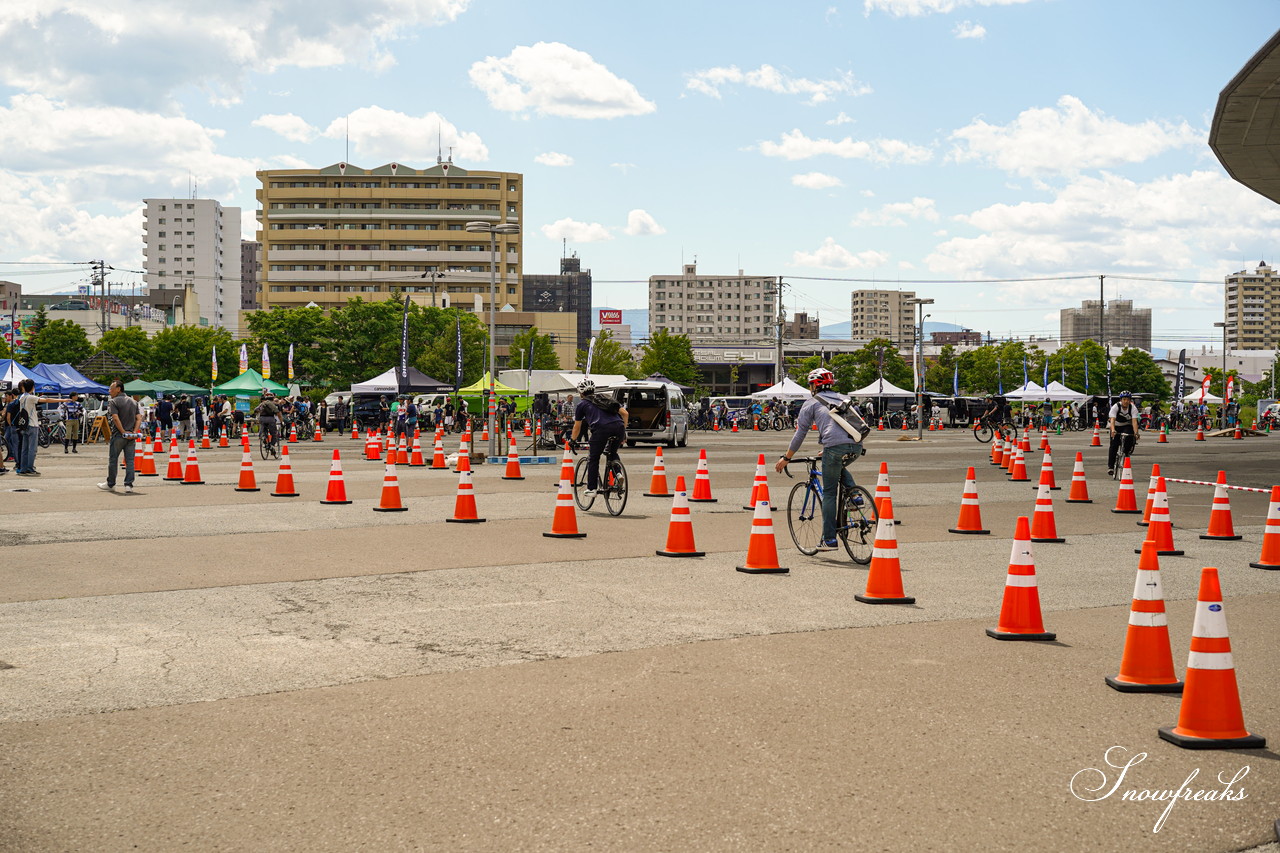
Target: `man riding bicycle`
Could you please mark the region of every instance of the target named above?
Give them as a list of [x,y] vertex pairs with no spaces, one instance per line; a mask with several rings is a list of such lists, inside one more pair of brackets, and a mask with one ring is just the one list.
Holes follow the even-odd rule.
[[576,386],[582,397],[574,409],[571,442],[576,446],[585,424],[588,430],[589,455],[587,469],[587,488],[585,494],[590,497],[596,493],[599,483],[599,460],[606,446],[610,441],[610,457],[616,456],[618,448],[625,439],[628,411],[610,396],[595,393],[595,383],[589,379],[584,379]]
[[272,445],[278,443],[277,420],[279,408],[275,401],[273,392],[263,391],[262,400],[254,413],[259,419],[260,432],[267,435]]
[[1130,454],[1140,436],[1136,428],[1137,408],[1133,405],[1132,394],[1128,391],[1122,391],[1116,404],[1112,406],[1109,413],[1108,426],[1111,438],[1108,455],[1108,474],[1114,476],[1118,450],[1123,442],[1127,442]]
[[[815,423],[819,429],[818,441],[823,448],[821,465],[823,498],[822,502],[823,520],[822,540],[817,547],[818,551],[833,551],[837,549],[837,490],[842,480],[847,489],[855,485],[852,475],[845,466],[847,457],[857,457],[863,454],[862,442],[870,429],[846,399],[832,390],[835,382],[834,374],[826,368],[816,368],[808,374],[808,385],[813,396],[802,405],[796,420],[796,431],[786,452],[776,464],[775,470],[782,473]],[[857,434],[852,434],[835,421],[831,411],[833,407]]]

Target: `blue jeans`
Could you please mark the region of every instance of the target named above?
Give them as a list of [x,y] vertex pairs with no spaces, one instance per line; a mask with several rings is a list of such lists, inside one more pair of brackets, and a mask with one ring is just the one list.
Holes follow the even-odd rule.
[[135,478],[135,440],[125,438],[121,436],[114,436],[110,439],[109,448],[109,463],[107,475],[107,484],[111,487],[115,487],[120,456],[123,451],[125,463],[125,474],[124,485],[128,487],[132,486]]
[[30,426],[24,429],[17,430],[19,437],[19,454],[15,457],[17,461],[16,469],[18,473],[35,471],[35,458],[38,445],[39,426]]
[[[8,455],[13,457],[15,461],[15,465],[18,458],[18,447],[19,443],[18,439],[17,430],[11,426],[6,426],[4,434]],[[1,465],[7,460],[0,460]]]
[[827,542],[836,538],[837,518],[838,511],[837,502],[838,485],[842,481],[847,488],[854,485],[853,475],[842,465],[843,457],[856,452],[857,444],[845,443],[823,448],[821,467],[823,495],[822,505],[823,513],[823,539]]

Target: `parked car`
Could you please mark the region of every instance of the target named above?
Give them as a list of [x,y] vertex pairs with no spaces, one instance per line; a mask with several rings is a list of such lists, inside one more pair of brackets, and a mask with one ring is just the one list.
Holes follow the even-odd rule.
[[87,301],[81,300],[65,300],[60,302],[51,304],[47,306],[47,310],[92,310],[91,306]]
[[634,447],[638,442],[655,443],[665,443],[668,447],[683,446],[687,444],[689,428],[687,405],[683,393],[678,387],[658,382],[630,381],[620,385],[600,390],[614,396],[628,411],[627,446]]

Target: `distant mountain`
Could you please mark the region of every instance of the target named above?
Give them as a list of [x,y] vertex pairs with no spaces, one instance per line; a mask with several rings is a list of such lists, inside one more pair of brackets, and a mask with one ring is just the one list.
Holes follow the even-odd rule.
[[[850,321],[824,325],[820,329],[820,338],[846,340],[850,339]],[[926,337],[933,332],[963,331],[965,327],[943,322],[925,321],[924,328]]]

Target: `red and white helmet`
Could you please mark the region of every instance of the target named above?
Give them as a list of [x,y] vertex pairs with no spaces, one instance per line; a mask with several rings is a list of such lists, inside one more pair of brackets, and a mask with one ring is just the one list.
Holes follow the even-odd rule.
[[811,386],[816,385],[820,387],[832,387],[835,383],[835,375],[828,369],[819,367],[811,371],[808,375],[808,382]]

